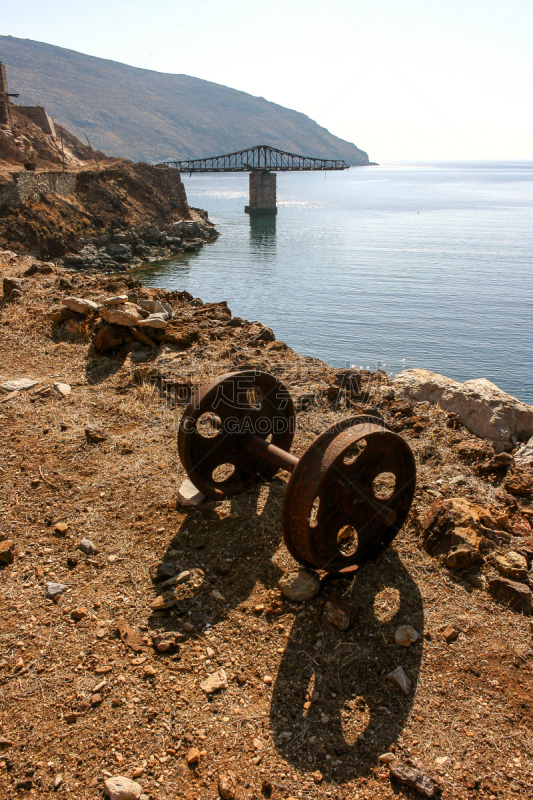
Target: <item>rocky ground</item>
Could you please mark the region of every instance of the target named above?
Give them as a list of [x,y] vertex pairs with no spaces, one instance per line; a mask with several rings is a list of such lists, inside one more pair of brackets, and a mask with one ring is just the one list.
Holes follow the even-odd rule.
[[[6,251],[0,257],[5,294],[0,303],[0,421],[3,433],[0,455],[0,606],[3,623],[0,639],[0,793],[4,796],[98,798],[109,780],[120,775],[136,782],[131,792],[108,782],[110,796],[165,798],[381,798],[404,797],[489,798],[525,797],[533,795],[531,588],[533,477],[519,441],[500,454],[437,405],[405,401],[385,373],[360,373],[353,382],[320,362],[296,355],[262,325],[233,318],[225,304],[204,304],[188,295],[143,288],[133,277],[78,273]],[[287,385],[296,401],[298,427],[292,451],[298,455],[330,424],[358,412],[379,414],[408,441],[416,456],[418,486],[410,518],[391,548],[350,582],[307,575],[308,600],[295,600],[291,574],[297,567],[280,540],[280,513],[287,473],[229,500],[182,508],[175,500],[185,476],[177,457],[176,434],[181,414],[179,387],[196,386],[231,367],[247,364],[273,372]],[[26,379],[27,388],[7,382]]]

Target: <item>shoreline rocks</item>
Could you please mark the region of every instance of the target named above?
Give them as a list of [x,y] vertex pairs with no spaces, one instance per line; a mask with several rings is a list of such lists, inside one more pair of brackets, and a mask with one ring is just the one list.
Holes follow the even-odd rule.
[[533,436],[533,407],[524,403],[505,392],[485,378],[471,380],[461,383],[437,373],[422,369],[407,369],[395,376],[392,383],[396,394],[419,402],[427,401],[457,415],[463,425],[479,437],[489,439],[503,450],[512,443],[513,438],[524,441]]
[[79,252],[66,253],[62,259],[62,265],[67,269],[97,272],[123,272],[143,264],[165,259],[182,252],[193,252],[201,248],[207,242],[214,241],[219,235],[205,212],[198,209],[191,209],[196,219],[173,222],[161,229],[153,225],[137,227],[80,241],[81,248]]

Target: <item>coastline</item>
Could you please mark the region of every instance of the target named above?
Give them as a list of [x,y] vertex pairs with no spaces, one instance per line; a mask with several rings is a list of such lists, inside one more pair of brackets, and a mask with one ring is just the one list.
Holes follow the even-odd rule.
[[[0,276],[22,282],[0,302],[1,381],[32,379],[33,387],[0,395],[0,411],[6,444],[0,455],[4,520],[1,545],[12,541],[12,559],[3,566],[1,606],[4,624],[0,679],[4,694],[3,742],[6,753],[0,784],[7,795],[24,779],[51,798],[57,773],[75,798],[94,796],[109,774],[125,774],[139,781],[149,797],[166,798],[206,788],[216,792],[220,774],[233,773],[237,794],[296,794],[304,784],[319,797],[394,796],[388,765],[378,758],[391,752],[391,762],[422,758],[433,783],[449,797],[449,780],[455,780],[453,797],[467,797],[482,773],[482,784],[505,796],[510,781],[498,777],[529,730],[522,676],[531,676],[530,621],[491,589],[498,558],[517,553],[532,563],[532,496],[509,493],[514,467],[480,472],[476,465],[494,460],[494,444],[469,432],[454,415],[433,404],[400,398],[386,372],[360,371],[357,398],[342,390],[343,372],[292,351],[261,323],[235,319],[224,302],[205,304],[185,293],[148,289],[130,275],[86,274],[6,251],[0,254]],[[350,415],[377,413],[409,442],[417,459],[418,487],[410,518],[392,546],[353,581],[322,582],[319,594],[303,604],[286,599],[277,588],[279,576],[297,566],[280,541],[279,513],[287,472],[230,500],[183,508],[175,503],[184,474],[178,460],[175,436],[181,414],[167,388],[177,384],[201,385],[219,373],[246,365],[273,372],[286,384],[297,406],[297,430],[293,450],[299,456],[326,427]],[[131,337],[106,353],[95,352],[92,335],[102,328],[97,310],[85,315],[65,308],[67,296],[101,305],[106,298],[124,294],[171,304],[172,316],[166,327],[145,334],[152,344]],[[188,576],[176,588],[176,604],[159,610],[154,568],[169,562]],[[457,556],[457,538],[441,552],[427,543],[456,514],[451,529],[469,530],[459,549],[470,565]],[[340,594],[349,609],[349,628],[341,631],[326,617],[327,600]],[[216,669],[225,669],[229,687],[208,701],[198,684]],[[117,636],[117,619],[126,619],[140,637],[136,653]],[[399,624],[414,626],[420,637],[408,648],[394,643]],[[385,678],[401,664],[412,683],[406,695]],[[511,779],[525,794],[533,784],[533,772],[524,763]],[[50,581],[66,586],[57,602],[44,598]],[[82,538],[95,544],[91,554],[79,550]],[[489,670],[478,670],[480,657],[491,660]],[[450,743],[450,730],[439,719],[455,720]],[[487,704],[491,714],[473,712]]]

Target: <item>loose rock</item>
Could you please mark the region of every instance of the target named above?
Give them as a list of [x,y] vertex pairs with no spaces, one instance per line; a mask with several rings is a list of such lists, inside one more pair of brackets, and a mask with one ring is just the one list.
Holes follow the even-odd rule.
[[96,332],[93,339],[93,345],[96,350],[101,353],[106,353],[115,351],[120,348],[123,344],[131,339],[130,330],[123,326],[108,324],[103,324]]
[[17,380],[11,380],[4,383],[0,385],[0,388],[7,392],[20,391],[28,391],[37,385],[42,381],[38,380],[24,379]]
[[67,525],[69,524],[62,522],[58,522],[54,527],[54,534],[59,537],[64,537],[68,531],[69,526]]
[[160,596],[153,601],[150,606],[154,611],[163,610],[167,609],[172,608],[177,605],[178,599],[172,591],[163,591]]
[[94,543],[88,538],[83,538],[79,544],[79,549],[85,554],[90,556],[98,553],[98,549]]
[[531,468],[533,465],[533,437],[515,453],[515,463],[519,466],[525,468]]
[[105,782],[105,793],[109,796],[110,800],[140,800],[142,789],[141,785],[127,777],[119,776],[109,778]]
[[66,591],[68,587],[64,584],[53,582],[48,582],[46,589],[46,598],[54,600]]
[[509,453],[503,452],[496,455],[492,458],[486,461],[476,465],[476,469],[479,474],[488,474],[497,473],[514,465],[514,459]]
[[348,601],[343,596],[337,595],[332,595],[326,603],[324,608],[323,615],[326,621],[331,625],[341,630],[346,630],[350,624],[350,609]]
[[393,671],[387,675],[387,679],[392,683],[401,689],[404,694],[408,695],[411,687],[411,682],[410,680],[401,666],[399,666]]
[[174,632],[165,632],[163,633],[152,636],[152,644],[158,652],[165,653],[174,652],[178,646],[178,639],[179,637],[183,638],[181,634],[177,634]]
[[111,324],[120,325],[128,327],[132,327],[136,326],[144,319],[144,315],[136,305],[128,302],[125,302],[119,305],[109,306],[104,305],[100,309],[100,315],[102,319]]
[[468,569],[480,559],[480,549],[484,536],[494,531],[497,533],[505,523],[504,518],[494,514],[488,509],[473,504],[464,498],[436,499],[421,523],[423,545],[427,552],[435,557],[443,556],[446,564],[455,568]]
[[444,629],[443,634],[446,642],[450,643],[456,640],[461,632],[453,626],[449,626]]
[[71,392],[71,385],[64,383],[54,383],[53,386],[54,390],[62,397],[68,396]]
[[23,292],[25,281],[19,278],[13,277],[3,277],[3,293],[5,298],[12,296],[19,296]]
[[71,611],[71,616],[74,620],[79,621],[89,616],[88,610],[84,607],[77,607]]
[[231,566],[229,562],[224,558],[220,556],[216,556],[210,563],[210,568],[216,573],[220,575],[225,575],[229,573]]
[[515,582],[503,577],[501,578],[494,578],[489,581],[489,590],[499,599],[506,603],[512,609],[516,611],[522,612],[527,615],[533,615],[533,600],[530,589],[522,583]]
[[155,564],[150,567],[149,572],[152,582],[156,584],[164,583],[170,579],[175,577],[177,572],[175,564],[168,562],[160,562],[162,563]]
[[145,650],[146,646],[139,634],[135,630],[126,620],[119,618],[116,622],[121,640],[135,652],[140,652]]
[[98,311],[98,304],[90,300],[72,297],[67,297],[63,299],[63,306],[79,314],[86,315]]
[[514,551],[510,551],[502,555],[496,556],[494,565],[499,573],[503,576],[518,581],[524,580],[528,574],[528,565],[525,557]]
[[317,595],[320,589],[320,578],[316,572],[301,567],[298,571],[286,572],[279,580],[278,585],[283,594],[288,598],[297,601],[303,601],[308,600]]
[[200,751],[196,748],[191,748],[188,752],[187,757],[187,761],[189,765],[194,765],[198,763],[200,759]]
[[14,556],[14,542],[11,540],[0,541],[0,563],[7,564],[12,563]]
[[237,787],[237,779],[235,773],[231,771],[219,773],[218,782],[218,789],[220,797],[224,800],[232,800],[234,799]]
[[103,442],[108,438],[106,433],[101,430],[96,428],[87,427],[85,430],[85,435],[86,439],[89,444],[95,444]]
[[201,504],[205,498],[205,495],[195,487],[193,483],[187,478],[182,484],[178,492],[177,501],[181,506],[197,506]]
[[168,322],[166,316],[163,314],[152,314],[137,324],[140,327],[149,327],[159,329],[163,329],[167,327]]
[[209,675],[200,685],[200,687],[204,693],[209,694],[219,690],[228,688],[228,683],[226,673],[224,669],[220,669]]
[[434,783],[427,773],[423,770],[422,766],[413,760],[408,760],[404,761],[396,761],[391,764],[390,771],[395,780],[414,789],[420,795],[427,798],[434,798],[436,791],[436,787]]
[[394,636],[396,644],[406,647],[409,647],[412,643],[416,642],[419,637],[419,635],[415,629],[411,626],[407,625],[401,625],[395,632]]
[[508,476],[503,483],[504,489],[512,495],[522,497],[533,495],[533,475],[526,472],[516,472],[513,474]]

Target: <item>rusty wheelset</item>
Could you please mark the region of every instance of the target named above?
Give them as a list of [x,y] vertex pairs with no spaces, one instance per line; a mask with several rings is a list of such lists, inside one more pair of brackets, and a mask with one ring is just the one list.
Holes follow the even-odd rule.
[[181,461],[194,485],[209,498],[220,500],[241,492],[259,480],[270,480],[280,467],[292,473],[285,492],[282,513],[282,530],[285,543],[292,556],[304,566],[332,573],[350,573],[377,557],[393,540],[407,517],[415,492],[416,469],[413,455],[408,443],[377,417],[361,415],[346,419],[323,432],[299,459],[289,452],[295,432],[295,413],[292,400],[286,387],[271,374],[254,370],[243,370],[222,375],[201,389],[185,411],[180,424],[178,446]]

